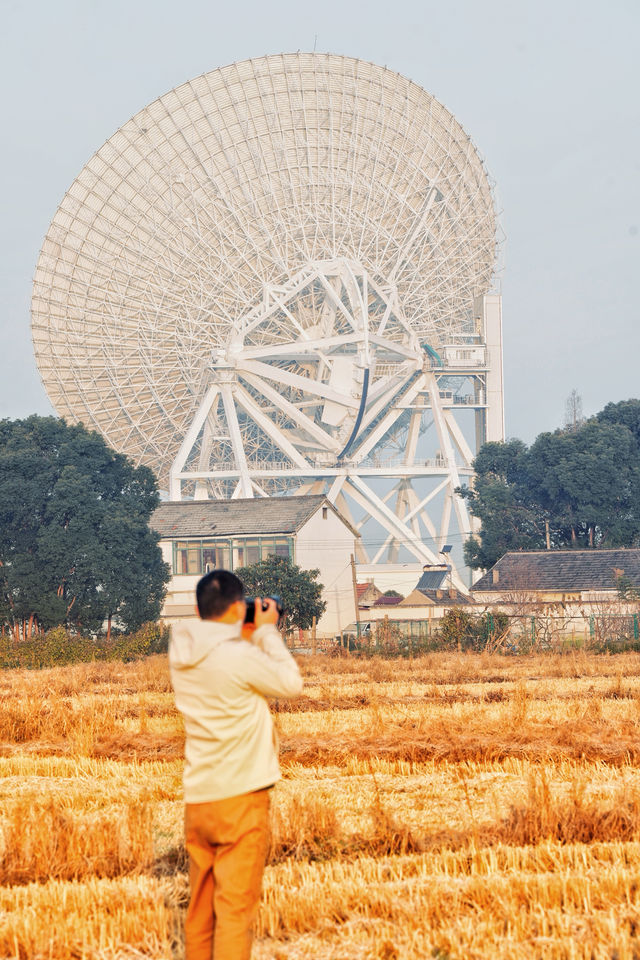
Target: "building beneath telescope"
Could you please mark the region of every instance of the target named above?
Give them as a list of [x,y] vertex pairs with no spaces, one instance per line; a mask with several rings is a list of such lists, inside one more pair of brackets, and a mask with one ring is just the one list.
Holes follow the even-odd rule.
[[150,524],[159,535],[164,560],[170,565],[172,574],[162,615],[167,623],[195,615],[195,587],[200,577],[210,569],[223,568],[231,570],[250,565],[272,556],[288,557],[303,569],[319,569],[327,609],[318,624],[318,635],[333,636],[355,615],[350,557],[355,552],[358,533],[324,495],[222,500],[163,502],[154,513]]

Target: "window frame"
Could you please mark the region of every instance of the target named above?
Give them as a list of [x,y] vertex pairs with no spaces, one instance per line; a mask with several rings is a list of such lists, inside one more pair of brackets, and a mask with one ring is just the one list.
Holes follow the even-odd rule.
[[[248,549],[257,550],[258,562],[271,556],[287,557],[293,561],[295,556],[295,536],[286,534],[263,536],[250,535],[237,537],[180,538],[172,540],[172,577],[192,576],[202,576],[205,572],[204,550],[210,553],[212,549],[226,553],[228,564],[226,568],[233,571],[239,567],[252,565],[247,562]],[[189,572],[179,569],[181,554],[186,553],[188,567],[190,554],[194,553],[197,549],[199,556],[198,570]],[[242,562],[236,562],[236,555],[240,549],[244,558]]]

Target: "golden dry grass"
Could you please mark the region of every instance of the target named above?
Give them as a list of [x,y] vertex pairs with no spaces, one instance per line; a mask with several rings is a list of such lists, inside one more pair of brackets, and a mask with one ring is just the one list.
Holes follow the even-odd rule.
[[[442,654],[402,661],[315,658],[304,660],[305,694],[296,704],[275,703],[285,777],[275,791],[272,839],[255,950],[256,960],[326,960],[456,958],[640,958],[640,655],[600,656],[576,655],[516,658]],[[182,957],[181,923],[187,895],[180,795],[182,727],[173,705],[164,657],[133,664],[87,664],[38,672],[6,672],[0,679],[0,956],[9,960],[106,960]]]

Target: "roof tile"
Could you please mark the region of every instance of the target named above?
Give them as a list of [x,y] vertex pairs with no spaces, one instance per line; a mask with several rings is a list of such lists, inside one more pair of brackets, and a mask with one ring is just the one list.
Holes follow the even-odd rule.
[[158,532],[161,538],[217,537],[236,536],[288,534],[294,533],[324,504],[331,506],[324,495],[276,497],[227,500],[177,501],[161,503],[154,512],[151,519],[151,527]]
[[615,588],[616,577],[622,573],[636,585],[640,585],[640,549],[612,549],[529,551],[508,552],[472,586],[472,592],[502,592],[510,590],[540,590],[569,593],[590,590],[611,590]]

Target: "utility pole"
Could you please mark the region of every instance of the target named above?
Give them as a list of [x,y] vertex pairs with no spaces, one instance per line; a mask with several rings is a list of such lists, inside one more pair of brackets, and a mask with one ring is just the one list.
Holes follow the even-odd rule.
[[549,550],[551,549],[550,539],[549,522],[548,520],[545,520],[545,529],[546,545],[546,549]]
[[355,613],[357,636],[358,642],[360,638],[360,618],[358,601],[357,590],[356,571],[354,554],[350,554],[350,559],[352,575],[353,592],[354,598]]

